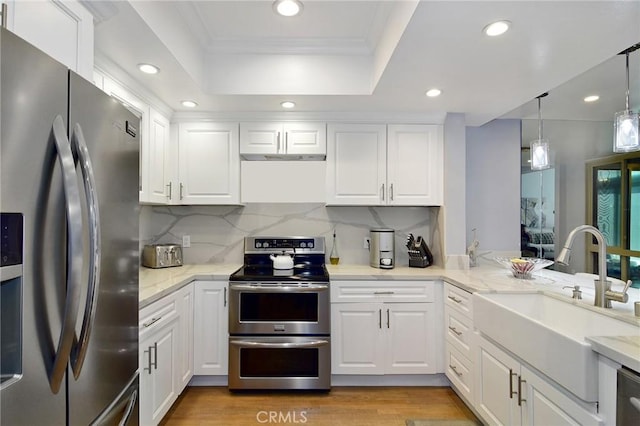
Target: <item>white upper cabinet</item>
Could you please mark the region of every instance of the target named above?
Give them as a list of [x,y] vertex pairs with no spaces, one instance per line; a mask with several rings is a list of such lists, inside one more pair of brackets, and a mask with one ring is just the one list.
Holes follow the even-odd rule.
[[443,148],[442,127],[438,125],[392,125],[358,124],[329,124],[328,129],[327,172],[327,205],[403,205],[418,206],[441,205],[443,196]]
[[220,123],[200,122],[198,123],[179,123],[178,148],[179,165],[178,176],[178,187],[172,190],[178,192],[177,204],[240,204],[240,162],[238,146],[238,123]]
[[250,160],[258,160],[267,158],[271,156],[275,159],[290,156],[301,156],[312,159],[324,159],[326,152],[326,127],[325,123],[279,122],[248,122],[240,124],[240,153],[243,158]]
[[328,124],[327,166],[327,205],[375,205],[384,204],[383,190],[386,183],[386,126],[369,124]]
[[442,126],[436,125],[388,125],[387,155],[387,177],[388,191],[387,204],[400,205],[441,205],[443,201],[443,145]]
[[65,65],[89,81],[93,79],[94,33],[93,15],[78,1],[70,0],[59,1],[55,0],[25,1],[14,0],[7,0],[7,25],[8,29]]
[[141,147],[141,156],[142,188],[140,201],[145,202],[162,204],[170,202],[172,195],[171,171],[170,140],[170,124],[169,120],[151,107],[149,121],[149,137],[145,139],[147,143]]

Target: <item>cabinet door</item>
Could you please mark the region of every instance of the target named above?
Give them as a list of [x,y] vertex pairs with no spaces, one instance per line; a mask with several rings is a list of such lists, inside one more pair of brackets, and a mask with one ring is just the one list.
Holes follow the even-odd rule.
[[435,311],[432,304],[426,303],[388,303],[383,305],[383,327],[386,332],[386,357],[385,374],[436,374],[436,350],[442,350],[442,342],[438,343],[436,338],[435,321]]
[[525,385],[523,409],[523,424],[538,426],[552,425],[556,426],[567,425],[575,425],[593,426],[603,424],[602,420],[595,414],[596,407],[592,407],[592,412],[578,403],[537,374],[525,367],[521,367],[521,378]]
[[283,133],[282,123],[275,123],[249,122],[247,123],[240,123],[240,154],[243,155],[247,154],[249,159],[251,154],[259,155],[284,153]]
[[521,411],[518,405],[518,377],[520,370],[520,364],[513,358],[483,338],[479,338],[476,367],[476,381],[475,386],[476,408],[487,423],[497,425],[521,425]]
[[327,163],[327,204],[334,205],[378,205],[385,204],[388,196],[388,189],[386,185],[386,125],[330,124],[328,128]]
[[441,205],[443,201],[443,150],[442,127],[438,125],[388,125],[387,164],[388,204],[397,205]]
[[179,186],[178,190],[179,198],[179,204],[239,204],[239,189],[240,161],[238,149],[238,125],[230,123],[208,123],[180,123],[179,128]]
[[140,345],[140,361],[141,371],[140,380],[141,384],[140,403],[140,423],[144,425],[157,425],[178,397],[177,387],[178,345],[177,331],[178,323],[177,317],[147,337]]
[[145,143],[141,147],[141,162],[142,184],[141,201],[145,202],[165,204],[169,202],[173,192],[170,179],[170,167],[171,165],[169,152],[170,136],[170,124],[168,119],[152,108],[151,107],[149,123],[150,124],[149,137],[145,139]]
[[195,332],[194,347],[194,374],[199,375],[228,375],[228,320],[227,297],[227,282],[207,281],[195,281],[195,305],[194,328]]
[[7,28],[22,38],[65,65],[89,81],[93,79],[94,34],[93,15],[78,1],[70,0],[60,1],[52,0],[30,1],[8,0]]
[[290,122],[283,125],[284,135],[284,146],[286,154],[317,155],[322,158],[326,153],[326,125],[323,123],[308,123]]
[[194,360],[193,356],[194,334],[194,294],[193,285],[189,284],[180,290],[177,297],[177,303],[179,307],[179,359],[179,364],[177,369],[178,377],[177,381],[178,385],[178,393],[182,392],[191,379],[194,373]]
[[382,331],[383,321],[382,304],[376,303],[338,303],[331,306],[332,374],[384,374],[384,365],[385,337]]

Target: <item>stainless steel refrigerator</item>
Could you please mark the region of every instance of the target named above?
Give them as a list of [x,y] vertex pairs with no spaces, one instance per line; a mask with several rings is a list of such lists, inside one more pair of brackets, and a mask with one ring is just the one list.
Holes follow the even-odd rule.
[[0,425],[72,425],[138,423],[138,276],[139,254],[138,220],[139,120],[121,105],[93,85],[8,31],[0,29],[0,48],[0,210],[2,214],[1,321],[2,371]]

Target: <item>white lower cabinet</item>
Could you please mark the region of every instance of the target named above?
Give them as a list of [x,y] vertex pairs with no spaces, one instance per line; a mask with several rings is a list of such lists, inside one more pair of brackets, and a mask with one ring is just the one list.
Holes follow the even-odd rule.
[[444,324],[445,346],[445,374],[455,389],[469,404],[473,405],[475,400],[474,389],[474,365],[473,361],[475,350],[472,313],[472,294],[445,282],[444,289]]
[[193,286],[189,284],[178,291],[159,300],[141,309],[139,316],[139,358],[140,380],[140,425],[158,425],[182,391],[190,379],[193,371],[191,358],[192,336],[189,332],[192,326],[192,314]]
[[228,375],[228,321],[227,282],[217,281],[195,281],[195,285],[194,346],[194,375]]
[[602,421],[595,412],[596,408],[589,404],[581,402],[567,392],[526,366],[517,359],[483,337],[478,335],[476,371],[476,399],[475,408],[486,423],[493,425],[538,425],[542,426],[579,425],[601,425]]
[[434,282],[358,282],[354,281],[338,282],[333,281],[332,286],[332,304],[331,308],[332,334],[332,374],[356,374],[360,375],[393,374],[436,374],[439,370],[437,353],[443,348],[437,331],[440,326],[433,297]]

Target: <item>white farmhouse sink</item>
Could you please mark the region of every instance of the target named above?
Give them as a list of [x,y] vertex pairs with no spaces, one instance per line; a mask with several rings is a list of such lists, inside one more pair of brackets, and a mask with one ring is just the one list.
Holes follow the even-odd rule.
[[473,294],[474,325],[478,330],[583,400],[593,402],[598,401],[598,376],[597,355],[585,339],[586,336],[610,336],[637,335],[640,331],[639,327],[540,293]]

